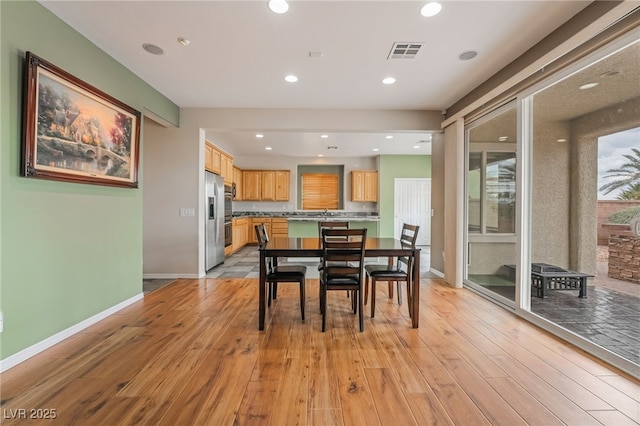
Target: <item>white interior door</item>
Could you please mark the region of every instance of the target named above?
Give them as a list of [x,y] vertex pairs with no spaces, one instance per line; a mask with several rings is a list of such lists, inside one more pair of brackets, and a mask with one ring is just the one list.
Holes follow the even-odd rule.
[[425,178],[418,179],[400,178],[394,179],[394,234],[395,238],[399,238],[403,223],[407,223],[420,226],[418,234],[417,245],[430,245],[431,191],[431,179]]

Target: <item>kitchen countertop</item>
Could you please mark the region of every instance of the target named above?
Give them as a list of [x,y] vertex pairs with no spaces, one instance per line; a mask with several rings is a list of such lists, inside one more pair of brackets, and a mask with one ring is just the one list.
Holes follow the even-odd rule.
[[306,217],[289,217],[288,220],[291,221],[298,221],[317,222],[324,221],[329,222],[334,221],[356,221],[360,222],[371,221],[378,221],[380,220],[379,216],[323,216],[310,216]]
[[380,217],[377,213],[365,212],[330,212],[326,215],[321,212],[253,212],[233,212],[233,218],[258,217],[286,218],[290,221],[304,221],[308,222],[331,221],[379,221]]

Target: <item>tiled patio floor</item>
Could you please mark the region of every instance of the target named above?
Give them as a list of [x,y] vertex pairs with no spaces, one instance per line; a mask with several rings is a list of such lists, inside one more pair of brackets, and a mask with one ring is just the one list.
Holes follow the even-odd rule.
[[544,299],[531,297],[531,307],[533,312],[635,363],[640,365],[640,299],[623,293],[598,286],[588,285],[588,298],[577,298],[577,291],[550,291],[548,297]]

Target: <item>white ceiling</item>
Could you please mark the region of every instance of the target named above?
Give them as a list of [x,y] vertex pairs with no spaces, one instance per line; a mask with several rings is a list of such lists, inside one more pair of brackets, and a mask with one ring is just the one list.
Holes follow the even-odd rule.
[[[289,12],[282,15],[271,13],[265,0],[248,1],[41,1],[43,5],[137,75],[181,107],[444,110],[588,5],[589,1],[442,1],[442,13],[429,19],[418,13],[425,1],[291,1]],[[322,147],[326,156],[368,156],[382,154],[416,154],[429,152],[428,144],[415,144],[429,139],[428,133],[394,134],[393,144],[385,139],[386,134],[332,133]],[[255,131],[219,131],[210,129],[206,136],[225,146],[233,146],[233,155],[265,155],[264,146],[271,145],[274,151],[302,157],[319,155],[317,141],[322,130],[314,129],[310,132],[266,134],[261,143],[256,143]],[[425,44],[415,59],[387,59],[394,42],[419,42]],[[141,48],[145,42],[164,49],[164,55],[151,55]],[[458,54],[475,49],[478,57],[468,61],[459,61]],[[284,81],[285,74],[296,74],[300,81],[292,84]],[[387,76],[396,77],[396,84],[386,86],[380,82]],[[192,42],[186,47],[176,41],[181,36]],[[310,52],[321,52],[321,57],[310,57]],[[327,146],[340,146],[339,150],[326,149]]]

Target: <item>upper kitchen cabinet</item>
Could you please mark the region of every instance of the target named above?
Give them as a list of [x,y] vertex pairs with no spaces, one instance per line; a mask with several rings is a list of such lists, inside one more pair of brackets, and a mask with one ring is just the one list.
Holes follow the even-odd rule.
[[221,153],[214,145],[212,153],[211,168],[211,172],[221,175],[221,163],[222,165],[221,157]]
[[378,171],[360,170],[355,170],[351,172],[352,183],[351,181],[351,201],[368,202],[378,202]]
[[275,201],[275,171],[262,171],[261,184],[261,201]]
[[242,172],[243,186],[243,200],[250,201],[261,201],[261,179],[262,175],[261,171],[253,170],[245,170]]
[[224,179],[224,184],[231,185],[233,182],[234,177],[233,170],[233,157],[223,154],[222,159],[224,161],[224,165],[222,167],[222,175]]
[[233,181],[233,157],[222,151],[208,141],[205,141],[205,170],[207,170],[223,177],[225,183],[230,185]]
[[290,172],[278,170],[243,170],[243,200],[258,201],[288,201],[290,197],[289,189],[290,183]]
[[220,174],[224,179],[225,185],[231,185],[233,181],[233,158],[224,152],[220,151]]
[[214,147],[207,141],[205,144],[205,170],[212,171],[213,171],[213,155]]
[[290,171],[275,171],[275,201],[289,201],[290,197]]

